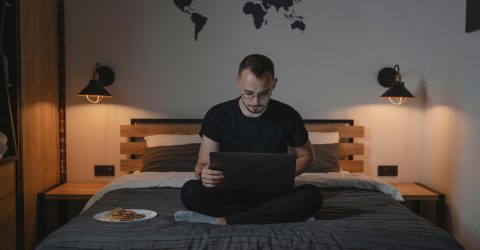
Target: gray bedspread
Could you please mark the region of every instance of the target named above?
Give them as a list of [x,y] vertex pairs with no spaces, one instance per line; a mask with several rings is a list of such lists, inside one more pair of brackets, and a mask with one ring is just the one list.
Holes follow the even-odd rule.
[[[184,208],[179,199],[179,189],[169,188],[144,188],[140,189],[121,189],[109,193],[84,212],[73,219],[63,227],[51,234],[38,245],[36,249],[462,249],[464,248],[445,231],[413,213],[406,207],[379,192],[356,189],[346,189],[324,190],[324,207],[317,213],[315,221],[265,225],[236,225],[218,226],[196,223],[178,223],[173,220],[173,212]],[[149,220],[130,223],[107,223],[94,220],[93,215],[120,206],[126,208],[150,209],[157,212],[158,216]]]

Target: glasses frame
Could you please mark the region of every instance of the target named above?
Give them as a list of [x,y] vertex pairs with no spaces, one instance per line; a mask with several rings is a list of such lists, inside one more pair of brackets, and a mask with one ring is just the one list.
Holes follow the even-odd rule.
[[272,89],[268,89],[270,90],[265,94],[257,93],[248,94],[244,92],[246,91],[242,89],[240,89],[240,95],[246,100],[251,101],[255,99],[256,96],[259,101],[266,101],[270,99],[272,94]]

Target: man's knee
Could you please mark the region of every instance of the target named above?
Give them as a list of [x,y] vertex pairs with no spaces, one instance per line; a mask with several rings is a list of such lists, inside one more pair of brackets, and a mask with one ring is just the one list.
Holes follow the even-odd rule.
[[316,186],[309,184],[307,184],[302,186],[302,192],[304,192],[305,196],[308,197],[307,199],[312,207],[312,209],[316,211],[316,210],[320,209],[323,204],[323,197],[321,192],[319,188]]
[[186,208],[191,209],[193,208],[196,203],[196,202],[200,197],[200,192],[199,192],[202,185],[200,181],[196,180],[191,180],[189,181],[188,181],[182,186],[180,194],[182,203],[183,203]]

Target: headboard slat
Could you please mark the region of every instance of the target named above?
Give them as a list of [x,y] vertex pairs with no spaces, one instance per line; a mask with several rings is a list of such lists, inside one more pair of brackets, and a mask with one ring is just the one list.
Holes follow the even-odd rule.
[[[362,172],[363,170],[363,161],[359,160],[340,160],[340,165],[341,169],[346,171],[353,172]],[[121,162],[121,171],[132,172],[141,169],[142,164],[142,160],[140,159],[122,159]]]
[[338,131],[340,136],[340,138],[363,138],[364,136],[364,127],[362,126],[356,126],[334,125],[314,124],[310,124],[306,123],[305,125],[308,131],[311,132],[333,132]]
[[157,124],[153,125],[120,125],[120,137],[143,137],[156,134],[183,134],[185,135],[196,134],[200,131],[201,124]]
[[140,170],[142,166],[142,159],[122,159],[120,163],[121,167],[120,166],[121,171],[130,172],[137,171],[135,170]]
[[[121,125],[120,130],[120,137],[144,137],[149,135],[158,134],[197,134],[200,129],[201,125],[199,124],[175,124],[173,127],[172,124],[160,124],[156,125]],[[333,132],[338,131],[341,138],[364,138],[364,126],[349,126],[335,125],[313,124],[305,124],[308,131],[313,132]]]
[[363,155],[364,153],[364,144],[362,143],[339,143],[339,155],[343,156],[352,155]]
[[[339,143],[339,155],[343,156],[350,155],[363,155],[364,151],[364,145],[361,143]],[[141,155],[146,147],[146,143],[144,142],[121,142],[120,145],[120,153],[123,154],[132,154]]]
[[363,161],[361,160],[340,160],[339,163],[341,169],[346,171],[353,172],[363,172]]
[[120,145],[120,154],[143,154],[143,152],[146,147],[146,142],[121,142]]

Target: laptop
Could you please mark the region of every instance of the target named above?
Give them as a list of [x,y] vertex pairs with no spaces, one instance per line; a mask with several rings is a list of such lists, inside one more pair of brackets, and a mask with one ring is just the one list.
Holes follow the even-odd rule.
[[210,165],[211,169],[222,171],[225,177],[224,181],[214,188],[217,190],[228,191],[263,192],[286,192],[291,191],[294,187],[296,160],[296,156],[292,154],[262,153],[225,152],[224,152],[210,152]]

